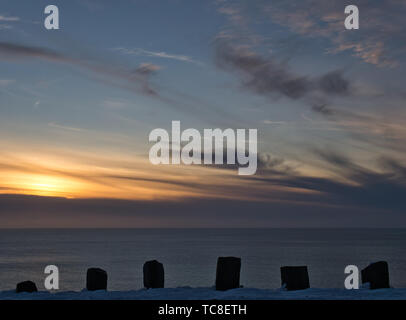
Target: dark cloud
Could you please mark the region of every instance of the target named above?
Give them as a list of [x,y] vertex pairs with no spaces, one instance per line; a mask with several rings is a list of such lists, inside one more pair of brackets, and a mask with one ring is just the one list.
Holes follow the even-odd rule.
[[396,174],[397,177],[406,180],[406,167],[401,164],[397,161],[393,159],[385,157],[382,157],[379,161],[380,164],[384,169],[389,170]]
[[[190,182],[182,180],[177,180],[150,178],[128,175],[104,175],[103,178],[123,180],[129,180],[139,182],[149,182],[169,185],[179,187],[186,188],[190,191],[202,191],[205,185],[198,182]],[[210,188],[214,190],[214,187]]]
[[[256,157],[257,159],[257,171],[259,174],[264,171],[268,172],[272,172],[276,174],[283,174],[287,172],[294,173],[295,169],[289,165],[287,165],[285,159],[273,155],[269,153],[257,153]],[[207,156],[211,157],[211,164],[204,164],[205,153],[203,151],[200,156],[201,165],[208,168],[219,169],[237,170],[242,167],[246,167],[249,165],[239,165],[237,157],[237,151],[228,149],[225,142],[223,149],[222,156],[222,164],[215,164],[215,151],[214,146],[212,152]],[[229,152],[235,160],[235,164],[228,164],[228,156]],[[246,150],[246,156],[248,156],[248,150]],[[172,155],[172,149],[170,149],[171,153]]]
[[252,201],[237,199],[230,200],[222,199],[189,199],[182,201],[147,201],[104,199],[70,199],[34,196],[12,195],[0,195],[0,217],[3,227],[171,227],[340,227],[356,226],[361,227],[398,227],[406,224],[406,217],[393,212],[387,212],[370,207],[362,208],[326,205],[315,202],[301,203],[293,201],[288,202],[274,201],[276,202]]
[[138,67],[134,72],[135,79],[136,79],[142,83],[142,87],[144,92],[148,94],[154,96],[159,94],[155,91],[155,90],[151,88],[149,81],[150,76],[156,73],[160,68],[159,66],[149,63],[144,63],[139,66]]
[[358,6],[360,13],[360,27],[355,34],[345,29],[343,23],[345,17],[344,10],[345,5],[342,0],[320,1],[309,0],[293,1],[274,0],[260,2],[260,15],[275,23],[288,29],[295,34],[306,38],[310,41],[314,39],[326,39],[330,44],[325,53],[332,54],[346,52],[367,63],[383,67],[397,67],[403,59],[405,48],[404,34],[405,30],[404,17],[406,13],[406,6],[404,1],[398,0],[379,1],[371,0],[356,0],[353,4]]
[[236,73],[240,76],[243,87],[249,90],[265,96],[276,97],[281,96],[293,99],[301,99],[311,94],[336,95],[348,95],[350,84],[342,75],[340,71],[335,71],[325,74],[318,78],[314,78],[304,75],[300,75],[290,70],[286,63],[282,63],[271,57],[263,57],[253,51],[245,46],[233,43],[229,40],[220,38],[215,41],[215,57],[216,65],[221,69]]
[[[315,155],[327,166],[330,171],[335,173],[336,178],[318,177],[305,177],[292,174],[287,174],[282,177],[276,177],[272,174],[264,174],[258,177],[252,177],[256,180],[262,181],[268,184],[302,189],[317,192],[306,196],[306,201],[310,202],[315,201],[326,204],[337,205],[345,207],[357,206],[359,208],[380,209],[390,211],[396,211],[402,215],[406,209],[406,200],[404,196],[406,193],[406,167],[394,159],[390,158],[381,158],[377,162],[381,169],[372,170],[359,165],[348,158],[335,152],[318,150],[314,150]],[[285,196],[290,197],[289,193]]]
[[215,42],[216,50],[216,65],[222,69],[234,72],[238,72],[242,77],[243,86],[257,93],[266,95],[271,94],[279,94],[294,99],[302,98],[309,90],[309,81],[304,77],[297,76],[288,71],[285,66],[283,66],[272,59],[266,59],[256,54],[244,47],[239,47],[223,41],[220,39]]
[[129,90],[140,92],[152,96],[158,96],[158,93],[151,87],[149,82],[150,78],[160,67],[149,63],[140,64],[134,72],[122,66],[107,63],[99,60],[94,57],[75,57],[57,52],[47,48],[36,47],[4,42],[0,42],[0,59],[8,60],[12,61],[22,59],[41,59],[53,62],[70,64],[90,71],[95,74],[101,76],[100,80],[107,83]]
[[337,71],[333,71],[324,75],[318,80],[318,84],[321,90],[326,93],[329,94],[339,94],[344,95],[349,93],[349,82],[345,79],[343,77],[341,73]]
[[18,59],[31,58],[33,57],[45,59],[59,61],[70,61],[70,59],[61,54],[55,52],[51,50],[43,48],[26,46],[10,43],[0,42],[0,57],[10,59]]
[[267,153],[259,153],[258,156],[258,171],[257,171],[259,175],[267,174],[282,175],[286,175],[286,174],[290,175],[297,174],[296,168],[288,164],[284,158]]
[[332,109],[325,104],[315,104],[312,106],[312,110],[316,112],[326,116],[330,116],[334,114],[334,113],[333,109]]
[[[12,61],[21,60],[40,59],[54,63],[62,63],[74,66],[89,72],[97,81],[126,90],[150,96],[164,103],[175,110],[195,116],[199,113],[199,120],[204,119],[209,122],[213,122],[213,117],[217,123],[227,126],[235,125],[235,121],[242,122],[237,115],[229,113],[221,106],[214,105],[210,102],[199,97],[190,95],[167,88],[152,86],[151,80],[161,68],[158,65],[150,63],[141,63],[135,68],[115,62],[111,59],[108,60],[100,58],[97,53],[89,53],[84,49],[76,45],[79,49],[68,54],[62,53],[46,48],[4,42],[0,42],[0,60]],[[205,113],[201,113],[204,107]]]

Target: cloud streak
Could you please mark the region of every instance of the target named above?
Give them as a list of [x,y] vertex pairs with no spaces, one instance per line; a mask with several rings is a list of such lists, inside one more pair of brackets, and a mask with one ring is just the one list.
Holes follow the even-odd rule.
[[[313,150],[316,156],[335,173],[333,177],[313,177],[299,176],[294,174],[288,173],[282,176],[275,176],[273,172],[264,171],[260,177],[252,177],[264,183],[312,191],[317,193],[307,194],[303,201],[321,203],[349,207],[355,206],[359,208],[378,208],[389,211],[393,210],[403,215],[406,208],[406,201],[404,197],[406,193],[406,167],[393,158],[384,157],[378,160],[379,170],[372,170],[359,165],[342,155],[335,152],[327,151]],[[296,196],[286,195],[292,199]]]
[[144,56],[148,57],[161,58],[180,61],[183,62],[192,63],[198,65],[203,65],[203,63],[192,58],[190,56],[178,54],[172,54],[162,51],[151,51],[140,48],[128,49],[129,48],[119,47],[114,49],[116,51],[120,52],[124,54],[131,55]]
[[13,22],[20,21],[20,18],[15,16],[10,16],[0,15],[0,22]]
[[402,22],[406,13],[406,6],[404,2],[393,0],[382,2],[370,0],[359,0],[355,3],[360,10],[360,29],[355,33],[345,29],[343,23],[345,18],[343,1],[333,0],[328,2],[305,0],[298,2],[274,1],[270,3],[265,3],[261,6],[263,14],[275,23],[285,27],[297,34],[308,37],[324,38],[331,42],[331,47],[326,51],[331,54],[343,52],[348,52],[367,63],[383,67],[393,67],[397,65],[406,48],[404,41],[396,43],[393,39],[403,39],[405,32],[405,26]]
[[[78,132],[82,132],[83,130],[84,129],[73,127],[60,125],[52,122],[47,124],[49,125],[48,126],[55,128],[67,130],[72,131]],[[38,105],[37,103],[36,105]]]
[[334,71],[323,75],[318,78],[312,78],[308,76],[296,74],[285,64],[279,62],[274,58],[261,56],[246,46],[235,44],[226,39],[218,38],[215,42],[215,61],[217,66],[221,69],[235,73],[239,76],[243,87],[258,94],[274,98],[280,96],[295,100],[307,97],[312,94],[323,95],[348,95],[350,84],[342,75],[340,71]]
[[[102,81],[130,90],[157,97],[159,96],[158,92],[151,87],[149,81],[150,77],[159,69],[159,66],[147,63],[141,64],[134,70],[130,70],[116,65],[99,62],[95,59],[87,59],[74,57],[63,54],[47,48],[36,47],[5,42],[0,42],[0,60],[6,60],[10,61],[26,59],[40,59],[52,62],[69,64],[86,70],[104,77]],[[107,80],[104,76],[108,76]]]

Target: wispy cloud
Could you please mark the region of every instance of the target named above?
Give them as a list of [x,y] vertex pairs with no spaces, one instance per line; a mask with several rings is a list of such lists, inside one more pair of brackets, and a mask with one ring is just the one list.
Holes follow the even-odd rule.
[[150,86],[149,77],[161,68],[159,66],[149,63],[141,63],[135,70],[126,68],[112,63],[109,64],[104,61],[100,61],[94,57],[86,58],[88,59],[79,58],[52,50],[53,49],[18,44],[7,42],[0,42],[0,60],[10,60],[10,61],[22,59],[41,59],[53,62],[69,64],[79,67],[96,74],[105,76],[101,81],[129,90],[138,92],[152,96],[158,97],[160,95]]
[[48,123],[48,126],[55,128],[66,130],[78,132],[82,132],[83,130],[84,129],[69,126],[61,125],[58,124],[53,122],[49,122],[51,123]]
[[328,40],[331,46],[325,50],[326,54],[334,54],[344,52],[361,59],[367,63],[382,67],[396,67],[404,55],[406,48],[403,38],[406,31],[404,20],[406,12],[406,6],[404,1],[390,0],[383,2],[371,0],[359,0],[355,3],[360,10],[360,30],[351,31],[344,29],[344,20],[346,16],[343,11],[345,6],[341,0],[321,1],[306,0],[300,1],[286,1],[282,0],[264,1],[237,0],[217,2],[218,6],[217,11],[226,16],[228,24],[228,32],[233,29],[244,33],[248,36],[253,37],[252,31],[259,28],[255,26],[265,22],[282,26],[292,33],[302,37]]
[[340,71],[335,71],[327,73],[315,78],[305,75],[301,75],[289,69],[286,63],[280,62],[273,56],[261,56],[249,47],[219,37],[215,42],[216,57],[216,65],[220,68],[237,74],[240,78],[243,87],[258,94],[270,97],[277,97],[281,96],[293,99],[300,99],[312,94],[323,95],[326,100],[328,96],[337,95],[347,95],[350,93],[348,80],[345,79]]
[[277,121],[271,120],[265,119],[267,120],[263,120],[262,123],[270,125],[283,125],[288,123],[285,121]]
[[345,18],[343,1],[335,0],[327,2],[318,2],[316,6],[312,0],[304,0],[299,2],[274,1],[263,5],[263,13],[270,18],[272,22],[283,26],[295,33],[304,36],[328,39],[331,43],[331,47],[326,52],[331,54],[341,52],[348,52],[368,63],[380,66],[392,67],[397,65],[399,58],[403,55],[406,47],[403,41],[396,43],[395,38],[403,39],[406,30],[403,22],[406,11],[406,7],[402,1],[390,1],[380,2],[368,0],[360,0],[356,3],[360,9],[360,29],[355,31],[349,31],[344,28],[343,22]]
[[243,13],[241,9],[235,4],[231,5],[229,4],[220,4],[219,8],[216,10],[220,13],[224,15],[228,18],[229,22],[235,26],[242,27],[246,25],[247,23],[247,18]]
[[121,109],[126,107],[130,104],[129,103],[121,100],[113,99],[106,99],[102,101],[102,106],[107,108],[110,109]]
[[[196,225],[202,226],[203,221],[211,226],[226,225],[247,226],[246,222],[258,226],[273,226],[286,220],[286,225],[293,226],[315,225],[338,226],[378,226],[400,223],[404,226],[406,204],[404,197],[406,190],[405,180],[406,168],[396,160],[384,157],[379,161],[381,170],[371,170],[360,165],[341,154],[325,150],[314,150],[317,156],[335,171],[339,177],[326,177],[300,176],[294,171],[285,168],[285,159],[269,155],[262,160],[266,163],[260,175],[244,178],[244,183],[235,183],[243,178],[233,177],[237,180],[222,180],[222,184],[210,182],[205,185],[205,179],[191,179],[191,177],[147,176],[140,173],[137,165],[137,171],[131,174],[121,171],[115,172],[108,170],[103,166],[95,166],[90,162],[91,170],[82,169],[74,172],[63,172],[59,170],[49,169],[47,164],[39,168],[37,173],[58,175],[60,181],[77,181],[82,188],[96,190],[102,186],[102,197],[71,199],[17,195],[0,195],[0,216],[5,224],[24,226],[33,216],[44,224],[50,222],[67,227],[66,222],[76,225],[78,220],[71,217],[80,216],[80,226],[89,224],[94,227],[94,220],[109,226],[115,221],[120,221],[120,226],[156,226],[161,223],[173,226]],[[154,199],[142,198],[114,199],[112,189],[119,187],[120,193],[126,190],[134,194],[146,187],[166,193],[175,188],[180,192],[184,190],[198,191],[192,196],[182,192],[176,200],[163,197]],[[9,170],[31,172],[33,168],[32,164],[20,167],[14,164],[0,163]],[[216,193],[216,197],[204,196],[211,193]],[[67,186],[63,184],[59,188],[64,190]],[[11,187],[2,191],[12,192]],[[70,194],[61,192],[62,197]],[[112,198],[105,199],[106,194]]]
[[20,20],[20,18],[15,16],[12,16],[0,15],[0,21],[9,22],[21,21]]
[[199,65],[202,65],[203,63],[192,58],[190,56],[178,54],[172,54],[162,51],[149,51],[144,49],[138,48],[131,49],[120,47],[116,48],[113,49],[124,54],[151,57],[169,59],[185,62],[191,63]]

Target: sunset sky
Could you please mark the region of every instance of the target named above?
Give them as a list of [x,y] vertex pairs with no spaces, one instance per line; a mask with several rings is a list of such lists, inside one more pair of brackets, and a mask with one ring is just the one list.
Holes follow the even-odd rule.
[[[90,0],[52,1],[59,9],[61,30],[45,30],[43,23],[46,16],[43,12],[49,1],[2,0],[0,8],[0,227],[395,227],[406,227],[406,111],[405,107],[406,1],[352,1],[360,10],[360,30],[344,29],[344,5],[342,1],[238,1],[216,0],[204,1]],[[194,128],[257,128],[259,169],[255,176],[239,176],[235,167],[170,165],[153,166],[149,161],[149,133],[156,128],[170,129],[172,120],[181,120],[181,129]]]

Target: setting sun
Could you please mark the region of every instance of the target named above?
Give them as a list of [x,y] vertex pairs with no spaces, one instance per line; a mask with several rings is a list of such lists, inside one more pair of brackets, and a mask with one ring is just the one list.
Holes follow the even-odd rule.
[[69,198],[74,197],[74,194],[78,192],[81,188],[81,183],[61,177],[53,176],[42,175],[32,174],[8,174],[8,186],[10,190],[14,190],[18,193],[45,196],[61,196]]

